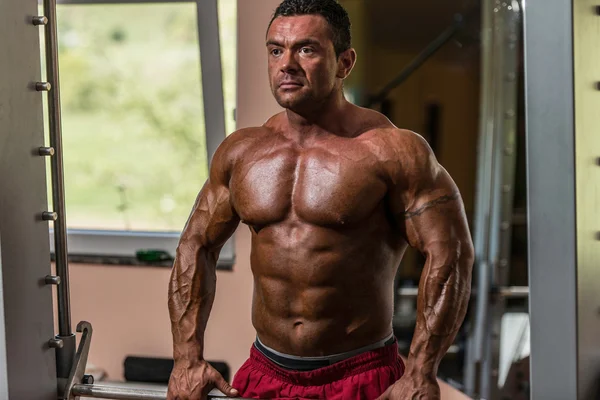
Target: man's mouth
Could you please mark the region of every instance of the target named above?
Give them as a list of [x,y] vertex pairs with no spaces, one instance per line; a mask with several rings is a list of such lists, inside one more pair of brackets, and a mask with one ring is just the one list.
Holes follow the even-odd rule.
[[287,89],[300,87],[303,86],[300,82],[292,81],[284,81],[280,83],[279,87],[283,89]]

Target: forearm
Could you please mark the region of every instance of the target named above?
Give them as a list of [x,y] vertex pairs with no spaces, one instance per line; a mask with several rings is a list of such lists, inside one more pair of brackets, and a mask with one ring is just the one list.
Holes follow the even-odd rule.
[[173,337],[174,353],[174,359],[198,360],[203,359],[204,341],[204,333],[214,299],[216,288],[216,263],[218,256],[218,251],[210,251],[199,244],[182,242],[178,248],[169,286],[169,298],[168,303]]
[[427,253],[427,264],[423,272],[419,287],[419,295],[417,305],[417,322],[408,360],[408,373],[413,373],[422,376],[435,377],[441,360],[454,340],[464,319],[470,295],[472,260],[471,246],[455,247],[447,245]]

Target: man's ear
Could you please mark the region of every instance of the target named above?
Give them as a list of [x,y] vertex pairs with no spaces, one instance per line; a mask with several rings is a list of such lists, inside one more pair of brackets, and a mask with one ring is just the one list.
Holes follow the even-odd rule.
[[350,74],[356,62],[357,55],[355,50],[352,47],[339,55],[338,60],[338,70],[337,77],[342,79],[346,79]]

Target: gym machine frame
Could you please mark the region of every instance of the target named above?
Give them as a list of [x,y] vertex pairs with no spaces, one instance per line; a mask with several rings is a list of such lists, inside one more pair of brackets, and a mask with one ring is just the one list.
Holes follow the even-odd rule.
[[481,293],[490,293],[492,296],[477,296],[475,303],[472,327],[467,343],[467,360],[465,364],[465,385],[467,394],[476,398],[498,399],[500,394],[498,382],[500,358],[500,337],[501,323],[505,310],[505,299],[512,296],[494,295],[505,292],[527,296],[529,288],[512,289],[508,287],[511,246],[516,155],[518,48],[521,26],[521,4],[516,0],[482,1],[481,27],[482,49],[482,68],[480,130],[478,154],[477,198],[474,226],[476,292]]

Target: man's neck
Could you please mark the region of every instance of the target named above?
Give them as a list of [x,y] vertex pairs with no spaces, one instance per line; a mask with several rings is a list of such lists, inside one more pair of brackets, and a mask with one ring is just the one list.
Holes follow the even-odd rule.
[[305,112],[296,112],[286,108],[287,119],[291,128],[303,135],[317,135],[326,133],[333,134],[340,136],[351,136],[355,131],[349,128],[353,125],[348,123],[348,109],[353,106],[344,98],[342,93],[332,96],[332,97],[315,109]]

